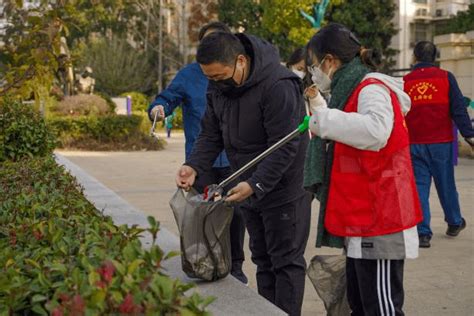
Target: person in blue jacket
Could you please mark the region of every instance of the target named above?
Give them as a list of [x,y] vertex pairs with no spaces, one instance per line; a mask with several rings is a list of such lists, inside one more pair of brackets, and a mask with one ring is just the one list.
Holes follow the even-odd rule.
[[[164,119],[166,116],[171,115],[176,107],[182,106],[185,140],[185,159],[187,160],[190,156],[201,129],[201,120],[205,113],[207,105],[207,101],[208,79],[203,73],[198,63],[194,62],[180,69],[167,88],[159,93],[150,105],[148,109],[150,120],[153,120],[157,112],[160,119]],[[241,211],[238,207],[234,207],[234,216],[232,220],[230,229],[231,237],[231,243],[232,265],[231,274],[243,283],[247,284],[248,280],[242,270],[242,266],[244,259],[243,245],[245,232],[245,226],[243,216]],[[202,193],[206,186],[212,184],[217,184],[226,178],[231,175],[231,168],[224,150],[216,160],[211,171],[201,175],[196,181],[194,187],[197,191]],[[214,32],[223,32],[230,33],[228,26],[220,22],[212,22],[201,28],[199,35],[199,42],[206,36]]]

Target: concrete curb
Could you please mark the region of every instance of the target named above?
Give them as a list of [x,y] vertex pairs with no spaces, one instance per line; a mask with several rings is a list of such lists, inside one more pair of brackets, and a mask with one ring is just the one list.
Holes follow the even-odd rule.
[[[181,269],[181,262],[178,256],[164,262],[163,267],[170,276],[174,278],[178,278],[185,282],[195,282],[197,285],[197,291],[204,296],[213,296],[218,297],[216,301],[210,305],[209,310],[216,315],[234,316],[249,315],[286,315],[285,313],[259,295],[253,290],[247,287],[233,277],[229,277],[215,282],[201,282],[188,278]],[[140,227],[148,227],[147,216],[142,212],[134,207],[119,196],[62,155],[56,153],[55,156],[57,163],[63,166],[74,176],[84,189],[84,193],[87,199],[94,204],[96,208],[103,211],[105,215],[111,216],[116,225],[136,225]],[[166,228],[161,227],[157,239],[158,244],[164,252],[179,251],[179,238],[170,232]],[[150,234],[146,234],[140,238],[144,247],[151,245],[152,238]]]

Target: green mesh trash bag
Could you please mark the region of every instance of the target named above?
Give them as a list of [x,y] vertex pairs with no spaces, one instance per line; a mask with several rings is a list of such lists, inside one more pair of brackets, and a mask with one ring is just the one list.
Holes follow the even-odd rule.
[[313,257],[307,270],[307,274],[311,281],[316,291],[323,302],[328,316],[346,316],[350,315],[350,309],[348,304],[346,291],[347,287],[346,278],[346,255],[322,255]]
[[186,194],[182,189],[178,189],[170,202],[178,228],[180,236],[180,241],[182,268],[188,277],[210,281],[214,281],[225,277],[230,273],[231,267],[230,224],[233,214],[233,208],[222,200],[216,201],[207,201],[203,199],[203,196],[192,189]]

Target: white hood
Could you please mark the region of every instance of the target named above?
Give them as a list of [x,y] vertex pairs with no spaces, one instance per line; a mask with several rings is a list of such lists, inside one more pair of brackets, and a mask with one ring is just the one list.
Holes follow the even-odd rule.
[[404,83],[403,78],[392,77],[381,73],[377,73],[373,72],[366,75],[364,79],[368,78],[372,78],[380,80],[386,84],[393,92],[395,92],[401,105],[401,108],[404,115],[408,113],[411,107],[411,100],[408,94],[404,93]]

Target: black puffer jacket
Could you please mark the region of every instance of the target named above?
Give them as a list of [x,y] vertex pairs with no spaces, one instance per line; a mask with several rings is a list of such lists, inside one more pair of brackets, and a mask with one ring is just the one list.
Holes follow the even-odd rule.
[[[305,114],[300,79],[280,63],[278,52],[271,44],[259,38],[244,34],[236,34],[244,45],[247,54],[251,59],[251,73],[243,85],[225,94],[213,87],[211,80],[208,95],[208,106],[203,120],[201,133],[196,142],[192,154],[185,164],[194,168],[199,174],[211,168],[213,161],[224,148],[234,172],[295,129],[302,120]],[[241,176],[240,180],[249,182],[255,193],[249,201],[255,206],[274,207],[295,200],[304,194],[303,185],[303,168],[308,139],[307,132],[281,148],[263,160],[254,168]]]

